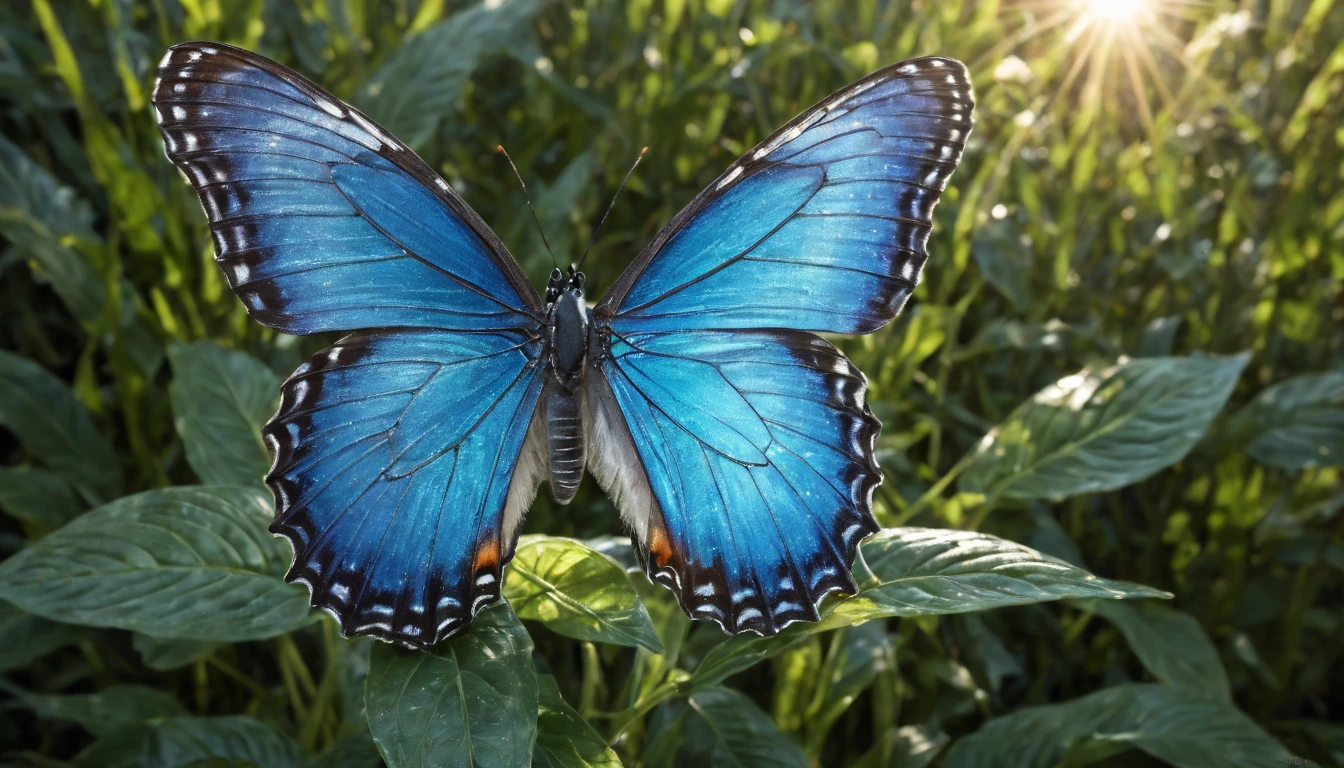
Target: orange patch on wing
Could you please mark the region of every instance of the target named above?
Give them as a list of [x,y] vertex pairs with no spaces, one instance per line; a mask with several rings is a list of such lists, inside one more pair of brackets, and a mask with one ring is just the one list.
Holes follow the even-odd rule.
[[476,550],[474,566],[474,571],[478,573],[485,571],[492,571],[497,567],[500,557],[498,538],[491,538],[480,545]]
[[648,550],[657,567],[664,567],[669,563],[672,557],[672,552],[669,539],[664,528],[650,521],[648,536]]

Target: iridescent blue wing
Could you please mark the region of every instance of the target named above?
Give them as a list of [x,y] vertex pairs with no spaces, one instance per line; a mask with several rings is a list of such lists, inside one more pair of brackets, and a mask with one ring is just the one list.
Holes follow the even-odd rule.
[[849,86],[801,115],[735,163],[661,232],[594,309],[594,319],[610,352],[596,364],[589,397],[595,417],[591,465],[634,530],[648,575],[672,588],[689,616],[716,620],[728,630],[772,634],[793,621],[817,618],[817,602],[829,592],[853,590],[850,565],[859,541],[878,527],[871,512],[871,493],[882,478],[873,451],[880,425],[865,404],[865,378],[839,351],[806,331],[869,333],[893,319],[913,290],[925,260],[933,208],[959,159],[972,124],[973,94],[964,65],[948,59],[924,58],[892,65]]
[[532,500],[542,474],[540,430],[528,432],[541,389],[540,343],[532,335],[515,332],[454,332],[408,329],[352,334],[299,367],[284,385],[280,410],[263,432],[275,458],[267,480],[277,499],[277,515],[270,529],[291,541],[295,558],[286,579],[307,584],[315,606],[333,612],[347,636],[368,634],[427,647],[467,625],[478,611],[500,595],[501,569],[511,556],[519,521]]
[[859,541],[879,528],[870,511],[872,492],[882,479],[873,452],[880,424],[865,405],[865,378],[837,349],[813,334],[794,331],[695,331],[637,333],[615,340],[588,394],[595,433],[590,451],[594,473],[607,488],[635,533],[649,577],[673,589],[688,616],[719,622],[727,631],[773,634],[795,620],[817,620],[817,603],[829,592],[854,590],[849,566]]
[[172,47],[161,63],[153,97],[168,155],[197,190],[214,236],[217,261],[250,314],[265,325],[293,334],[386,327],[431,327],[447,329],[491,329],[536,326],[542,310],[534,289],[492,231],[420,158],[362,114],[302,76],[254,53],[223,44],[196,42]]
[[218,264],[254,319],[285,332],[360,331],[307,362],[285,383],[281,410],[263,431],[275,460],[267,480],[277,499],[277,515],[271,530],[292,542],[295,558],[287,579],[308,584],[314,605],[334,613],[346,635],[367,634],[418,645],[429,645],[466,626],[479,609],[499,595],[500,569],[511,555],[519,520],[535,492],[543,469],[530,425],[540,393],[540,299],[494,234],[424,162],[367,118],[303,77],[255,54],[218,43],[188,43],[172,48],[162,62],[153,96],[169,156],[196,188],[211,224]]
[[621,331],[698,328],[786,328],[844,333],[869,333],[894,318],[914,288],[924,262],[933,208],[958,161],[971,127],[974,99],[965,66],[951,59],[923,58],[891,65],[839,91],[790,122],[735,163],[670,222],[618,280],[594,310],[598,318],[617,318]]

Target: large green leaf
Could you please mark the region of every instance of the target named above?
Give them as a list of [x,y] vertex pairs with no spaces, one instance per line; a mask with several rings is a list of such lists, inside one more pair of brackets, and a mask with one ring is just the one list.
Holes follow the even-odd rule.
[[859,563],[865,563],[869,573],[858,573],[860,593],[824,608],[821,622],[794,624],[773,638],[738,635],[712,649],[692,675],[692,685],[710,685],[777,653],[804,637],[817,632],[886,617],[950,614],[1069,598],[1090,597],[1109,599],[1171,596],[1166,593],[1141,585],[1104,579],[1013,542],[977,532],[918,528],[894,528],[881,531],[861,544]]
[[1225,701],[1231,701],[1230,685],[1217,651],[1195,617],[1176,609],[1148,601],[1119,602],[1113,601],[1090,601],[1085,606],[1104,617],[1119,629],[1136,655],[1150,673],[1161,682],[1184,686],[1200,693]]
[[79,630],[69,625],[51,621],[23,610],[8,602],[0,599],[0,672],[24,667],[34,660],[58,648],[73,644],[79,640]]
[[1245,431],[1247,453],[1262,463],[1293,470],[1314,466],[1344,466],[1344,371],[1330,371],[1299,375],[1276,384],[1262,391],[1233,417],[1234,425]]
[[91,694],[49,695],[24,692],[18,699],[40,718],[74,721],[95,735],[105,735],[123,726],[158,718],[186,715],[185,711],[169,692],[138,685],[114,685]]
[[296,742],[256,720],[239,716],[173,717],[122,727],[101,738],[78,756],[73,763],[80,768],[195,768],[199,766],[227,765],[237,768],[298,768],[303,765],[302,751]]
[[365,692],[367,716],[374,738],[390,768],[447,768],[457,766],[512,768],[529,762],[537,732],[538,708],[538,684],[531,660],[532,640],[509,606],[500,604],[481,612],[467,632],[451,637],[428,651],[405,650],[380,642],[372,650]]
[[115,498],[121,494],[122,480],[120,459],[110,444],[99,434],[87,410],[75,398],[66,384],[34,362],[0,349],[0,425],[12,431],[20,442],[35,459],[75,487],[92,503]]
[[502,51],[504,42],[521,32],[543,4],[542,0],[489,0],[459,12],[407,40],[369,79],[360,92],[358,102],[362,109],[411,147],[420,147],[431,138],[441,121],[457,112],[457,102],[470,75],[484,57]]
[[1118,751],[1135,747],[1176,768],[1228,768],[1284,765],[1289,754],[1249,718],[1229,704],[1177,686],[1158,684],[1128,684],[1109,688],[1070,702],[1025,708],[989,721],[974,733],[955,742],[948,754],[945,768],[1053,768],[1068,756],[1070,768],[1079,768]]
[[77,516],[84,508],[71,486],[62,478],[54,473],[31,467],[20,466],[0,468],[0,509],[23,522],[30,537],[50,532]]
[[662,768],[674,766],[732,766],[736,768],[773,768],[777,766],[795,766],[805,768],[809,765],[806,755],[746,696],[729,688],[715,687],[696,692],[687,699],[670,702],[650,737],[644,754],[648,768]]
[[232,642],[263,638],[292,630],[310,620],[304,588],[284,583],[281,578],[290,560],[290,548],[267,532],[271,501],[261,489],[223,487],[176,487],[138,493],[91,511],[0,564],[0,596],[33,613],[65,622],[132,629],[164,637]]
[[227,349],[211,342],[198,342],[187,345],[175,345],[168,350],[174,378],[169,388],[177,430],[183,441],[187,460],[199,478],[209,484],[246,486],[260,483],[271,462],[261,435],[261,428],[275,414],[279,398],[280,381],[272,371],[259,361],[242,352]]
[[558,633],[579,639],[630,646],[643,646],[657,653],[662,651],[654,626],[624,568],[611,559],[576,540],[543,536],[528,536],[521,539],[510,565],[503,592],[521,618],[541,621]]
[[1112,490],[1140,481],[1182,459],[1201,437],[1225,403],[1249,357],[1245,354],[1231,357],[1145,358],[1127,361],[1101,372],[1086,370],[1059,380],[1021,405],[983,439],[960,481],[962,491],[982,493],[992,498],[1041,499]]
[[539,693],[539,709],[536,744],[532,756],[532,765],[541,768],[614,768],[622,765],[617,755],[583,717],[563,700],[553,676],[538,675]]

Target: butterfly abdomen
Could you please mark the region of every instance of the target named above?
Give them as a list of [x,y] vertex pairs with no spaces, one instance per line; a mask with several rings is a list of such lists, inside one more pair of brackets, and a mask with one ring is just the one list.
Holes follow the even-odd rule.
[[564,504],[572,500],[582,479],[586,456],[582,412],[579,392],[569,390],[552,375],[548,380],[543,403],[549,458],[549,475],[552,495],[557,502]]

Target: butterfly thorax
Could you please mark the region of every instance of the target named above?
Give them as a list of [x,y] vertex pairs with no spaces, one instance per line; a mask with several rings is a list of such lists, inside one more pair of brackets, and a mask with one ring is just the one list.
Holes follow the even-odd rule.
[[573,497],[582,478],[585,454],[582,402],[582,383],[586,353],[589,343],[589,309],[585,300],[584,275],[571,266],[567,275],[556,269],[552,273],[546,294],[548,371],[543,398],[551,491],[557,503],[568,503]]

